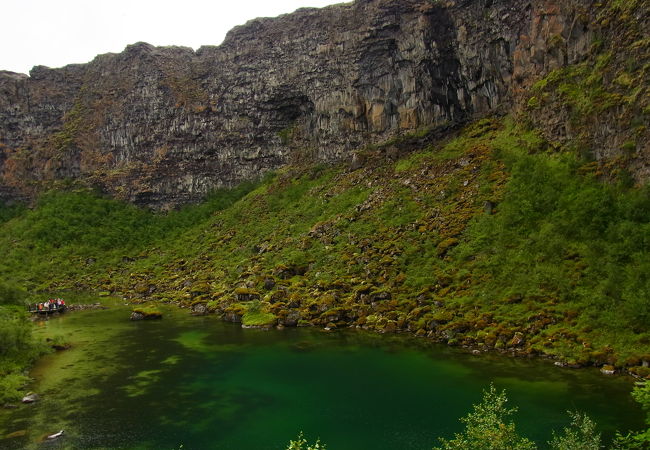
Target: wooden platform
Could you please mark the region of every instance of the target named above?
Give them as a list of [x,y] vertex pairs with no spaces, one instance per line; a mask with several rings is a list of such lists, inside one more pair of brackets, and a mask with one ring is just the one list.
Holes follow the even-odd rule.
[[28,309],[28,313],[29,312],[33,314],[41,314],[46,315],[54,313],[61,313],[65,312],[66,308],[66,305],[58,306],[51,309],[45,309],[47,308],[40,309],[36,308],[38,307],[34,305],[29,305]]

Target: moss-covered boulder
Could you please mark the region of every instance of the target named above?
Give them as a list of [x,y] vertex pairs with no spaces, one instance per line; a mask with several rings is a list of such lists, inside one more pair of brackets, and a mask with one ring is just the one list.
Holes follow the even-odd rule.
[[447,238],[442,241],[437,245],[436,252],[439,257],[441,257],[445,256],[448,251],[459,243],[458,239],[453,237],[451,238]]
[[189,290],[190,295],[192,298],[196,298],[200,296],[209,294],[211,292],[211,288],[208,282],[197,282],[192,285]]
[[228,306],[224,309],[224,320],[235,323],[241,323],[243,315],[246,313],[247,309],[243,304],[235,303]]
[[237,301],[241,302],[245,302],[249,301],[258,300],[261,298],[260,293],[255,290],[248,288],[244,287],[240,287],[235,289],[235,294]]
[[282,310],[278,315],[278,325],[281,325],[285,327],[297,327],[301,319],[301,314],[299,310],[292,309],[294,310]]
[[133,321],[142,320],[153,320],[162,319],[163,316],[161,311],[157,308],[153,306],[149,306],[145,307],[138,307],[134,308],[129,319]]
[[270,328],[274,327],[278,323],[278,319],[276,315],[272,313],[263,311],[247,311],[242,317],[242,327],[247,328]]

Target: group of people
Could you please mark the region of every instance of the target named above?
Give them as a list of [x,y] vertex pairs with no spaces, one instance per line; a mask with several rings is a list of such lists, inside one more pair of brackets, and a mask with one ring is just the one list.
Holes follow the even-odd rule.
[[47,301],[36,304],[36,309],[39,311],[51,311],[60,309],[65,306],[65,301],[60,298],[56,298],[52,299],[48,299]]

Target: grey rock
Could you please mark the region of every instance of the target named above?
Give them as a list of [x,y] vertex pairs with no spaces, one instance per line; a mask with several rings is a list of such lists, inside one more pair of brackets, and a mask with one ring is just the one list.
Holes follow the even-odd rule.
[[279,319],[278,324],[283,326],[286,327],[296,327],[301,317],[300,311],[296,310],[291,310],[289,312],[284,319]]
[[[429,0],[359,0],[318,9],[306,8],[275,18],[255,19],[230,31],[221,46],[204,46],[196,51],[183,47],[155,47],[145,43],[130,44],[122,53],[98,55],[92,62],[59,68],[33,67],[29,76],[0,71],[0,200],[30,199],[59,179],[71,179],[136,204],[164,210],[198,200],[217,187],[230,187],[292,162],[309,158],[323,162],[352,161],[351,169],[361,167],[362,161],[352,156],[367,145],[422,128],[460,122],[495,111],[544,74],[564,64],[577,61],[588,52],[592,32],[589,27],[569,32],[571,11],[559,0],[481,0],[434,2]],[[566,52],[551,51],[547,46],[553,32],[567,37]]]
[[241,323],[242,319],[242,315],[232,312],[226,312],[224,315],[223,319],[226,321],[236,323]]
[[194,315],[205,315],[208,313],[208,309],[206,304],[204,303],[196,303],[191,306],[191,313]]

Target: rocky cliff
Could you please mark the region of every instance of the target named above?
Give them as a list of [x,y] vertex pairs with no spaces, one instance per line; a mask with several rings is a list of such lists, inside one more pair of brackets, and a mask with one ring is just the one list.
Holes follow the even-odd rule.
[[[157,48],[142,42],[129,46],[120,54],[99,55],[91,63],[55,69],[35,66],[28,76],[0,71],[0,199],[29,198],[53,184],[77,180],[137,204],[164,209],[197,200],[215,187],[230,186],[286,164],[307,159],[330,162],[350,158],[355,150],[398,134],[464,121],[505,107],[528,104],[533,83],[554,70],[588,59],[596,33],[603,28],[594,18],[598,11],[589,0],[469,0],[447,1],[415,0],[361,0],[319,9],[303,9],[274,19],[256,19],[230,31],[222,45],[194,50],[180,47]],[[544,115],[532,113],[533,119],[543,122]],[[600,152],[610,156],[616,150]]]

